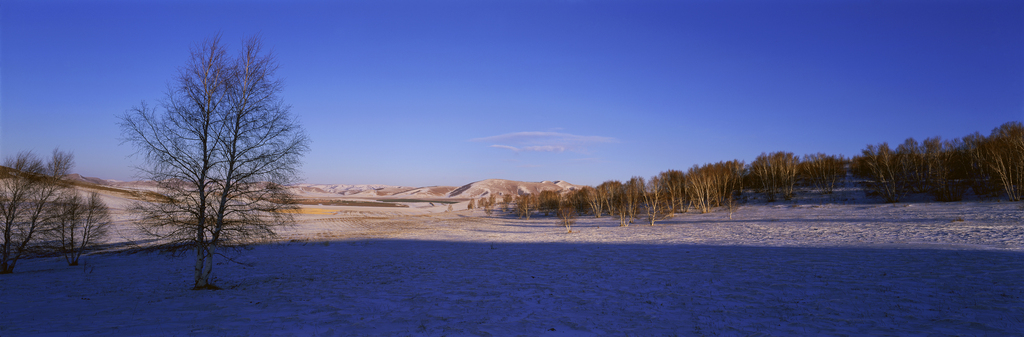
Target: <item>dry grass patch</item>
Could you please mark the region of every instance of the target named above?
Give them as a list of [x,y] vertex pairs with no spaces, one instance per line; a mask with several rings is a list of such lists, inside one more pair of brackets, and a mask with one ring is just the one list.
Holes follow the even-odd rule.
[[281,212],[286,213],[300,214],[313,215],[331,215],[336,214],[337,210],[324,209],[320,208],[299,208],[295,209],[282,210]]

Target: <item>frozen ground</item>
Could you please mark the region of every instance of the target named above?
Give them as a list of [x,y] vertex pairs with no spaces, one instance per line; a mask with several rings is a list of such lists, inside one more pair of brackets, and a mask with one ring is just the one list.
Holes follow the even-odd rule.
[[962,203],[744,206],[730,220],[725,212],[677,215],[652,227],[640,223],[621,228],[613,218],[582,218],[570,235],[552,218],[540,217],[527,221],[506,217],[486,217],[481,211],[394,217],[302,215],[297,226],[283,231],[284,241],[226,255],[214,270],[221,291],[190,291],[190,258],[150,254],[91,254],[83,267],[68,267],[58,258],[22,260],[14,274],[0,276],[0,335],[196,335],[413,335],[576,336],[599,335],[722,335],[759,336],[796,335],[991,336],[1020,335],[1024,328],[1024,230],[1019,203]]

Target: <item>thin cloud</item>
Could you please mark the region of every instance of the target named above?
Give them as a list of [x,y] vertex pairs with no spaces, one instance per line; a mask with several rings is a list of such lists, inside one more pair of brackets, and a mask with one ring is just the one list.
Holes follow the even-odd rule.
[[615,143],[619,140],[609,137],[575,135],[566,133],[552,132],[519,132],[487,137],[472,139],[469,141],[491,143],[490,147],[506,149],[516,152],[556,152],[556,153],[568,151],[577,152],[586,152],[589,147],[595,144],[610,143]]
[[504,145],[492,145],[489,147],[508,149],[517,152],[521,150],[515,147]]

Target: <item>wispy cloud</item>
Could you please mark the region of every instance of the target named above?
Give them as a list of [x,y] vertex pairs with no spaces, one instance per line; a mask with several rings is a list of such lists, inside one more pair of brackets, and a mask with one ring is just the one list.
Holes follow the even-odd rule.
[[587,152],[588,147],[595,144],[606,143],[615,143],[619,141],[615,138],[598,136],[586,136],[555,132],[517,132],[494,136],[472,139],[470,141],[477,142],[492,143],[490,147],[506,149],[516,152],[563,152],[567,151],[578,152]]

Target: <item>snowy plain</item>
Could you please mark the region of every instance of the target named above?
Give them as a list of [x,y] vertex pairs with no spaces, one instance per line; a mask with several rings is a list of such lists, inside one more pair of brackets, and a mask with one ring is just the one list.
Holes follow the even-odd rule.
[[783,203],[742,206],[731,217],[723,209],[707,214],[678,214],[651,227],[640,221],[622,228],[614,218],[581,217],[568,235],[554,217],[537,216],[527,221],[503,214],[485,215],[481,210],[386,216],[353,212],[299,215],[295,226],[281,230],[282,240],[218,256],[214,276],[220,291],[190,291],[192,255],[176,257],[152,253],[96,253],[84,257],[85,266],[67,267],[59,257],[22,260],[13,274],[0,276],[0,336],[132,335],[175,336],[231,336],[254,335],[315,336],[381,335],[412,336],[623,336],[778,336],[782,335],[1011,336],[1024,333],[1024,214],[1019,203],[973,202],[876,204]]

